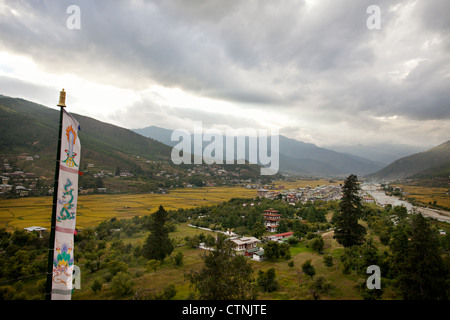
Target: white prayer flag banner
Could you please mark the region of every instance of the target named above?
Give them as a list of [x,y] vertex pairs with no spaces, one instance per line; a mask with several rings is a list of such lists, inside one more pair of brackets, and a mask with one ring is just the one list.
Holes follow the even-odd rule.
[[78,180],[81,148],[80,141],[78,136],[79,124],[70,114],[63,109],[63,114],[60,161],[58,187],[57,194],[56,215],[55,236],[52,281],[52,300],[70,300],[72,292],[72,283],[74,260],[74,237],[76,221],[76,214],[78,194]]

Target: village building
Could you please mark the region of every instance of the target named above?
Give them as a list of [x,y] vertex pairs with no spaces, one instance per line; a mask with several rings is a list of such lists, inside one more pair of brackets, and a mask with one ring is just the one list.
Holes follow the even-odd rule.
[[372,197],[368,195],[364,195],[362,200],[364,201],[362,202],[369,203],[375,203],[374,197],[373,199]]
[[262,261],[264,258],[264,249],[260,248],[256,248],[251,252],[252,256],[252,259],[256,261]]
[[286,238],[292,237],[294,233],[292,232],[285,232],[280,234],[272,235],[264,237],[266,239],[270,241],[278,241],[278,242]]
[[0,176],[1,180],[2,180],[1,183],[3,184],[7,184],[10,179],[9,177],[5,176]]
[[298,200],[296,194],[291,194],[293,193],[289,194],[288,194],[285,199],[289,204],[294,205],[295,205],[295,204]]
[[266,189],[260,188],[262,189],[257,190],[257,196],[261,198],[262,197],[266,197],[266,195],[268,192],[268,190]]
[[28,194],[28,189],[23,186],[19,185],[14,189],[16,189],[16,193],[20,195],[21,196],[27,196]]
[[132,177],[135,176],[131,173],[127,171],[123,171],[120,173],[120,177]]
[[275,232],[281,218],[281,214],[278,214],[278,211],[271,208],[266,210],[265,210],[263,215],[265,220],[265,225],[268,231],[271,232]]
[[240,237],[242,238],[230,239],[230,241],[234,243],[236,251],[240,251],[244,252],[251,249],[257,248],[258,245],[261,241],[254,237]]
[[47,229],[43,227],[37,226],[34,226],[30,227],[24,228],[26,231],[31,232],[35,232],[39,233],[39,237],[42,238],[42,236],[43,232],[47,231]]
[[251,258],[256,261],[262,261],[264,258],[264,250],[258,246],[261,242],[261,241],[254,237],[243,237],[239,238],[230,238],[229,240],[234,243],[235,247],[235,249],[238,253],[250,258]]
[[0,193],[6,193],[11,191],[13,187],[12,185],[8,184],[0,184]]

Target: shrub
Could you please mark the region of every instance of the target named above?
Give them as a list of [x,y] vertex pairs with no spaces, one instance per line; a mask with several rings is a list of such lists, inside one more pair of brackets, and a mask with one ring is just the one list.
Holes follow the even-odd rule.
[[133,285],[134,283],[131,277],[128,273],[122,272],[118,272],[112,279],[110,287],[112,291],[118,295],[124,295],[130,293]]
[[312,278],[315,276],[316,272],[314,266],[312,266],[311,261],[311,259],[310,259],[306,261],[302,265],[302,271],[306,274]]
[[324,265],[328,267],[332,267],[333,265],[333,259],[331,255],[326,255],[326,257],[325,255],[323,259],[324,261]]
[[94,280],[91,286],[91,290],[94,292],[100,291],[102,287],[102,282],[98,278]]

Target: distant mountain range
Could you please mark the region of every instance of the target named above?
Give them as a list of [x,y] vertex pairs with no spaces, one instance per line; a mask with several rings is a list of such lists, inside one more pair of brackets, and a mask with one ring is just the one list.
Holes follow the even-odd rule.
[[380,181],[385,180],[390,180],[410,178],[421,179],[436,179],[438,178],[447,180],[447,186],[450,175],[450,140],[423,152],[400,158],[381,170],[367,176],[367,178]]
[[[342,177],[352,173],[359,175],[365,175],[380,170],[385,164],[358,156],[341,153],[316,146],[316,145],[299,141],[279,135],[279,150],[280,172],[292,175],[313,176],[329,176]],[[154,126],[150,126],[139,129],[133,129],[133,131],[146,137],[150,137],[167,145],[172,147],[177,145],[179,141],[171,141],[172,130],[167,129]],[[203,150],[210,142],[203,142]],[[247,138],[246,143],[248,157],[249,145]],[[195,138],[191,134],[192,145]],[[194,150],[193,145],[190,149]]]
[[420,147],[394,143],[372,143],[369,145],[365,145],[357,144],[359,145],[339,146],[324,146],[328,149],[342,153],[353,155],[365,158],[370,159],[377,162],[382,163],[386,166],[391,163],[400,158],[424,151],[428,149],[433,146],[425,147]]
[[[316,177],[344,177],[352,173],[375,180],[390,180],[411,177],[419,179],[447,178],[450,174],[450,141],[428,150],[403,157],[386,166],[383,162],[371,160],[360,156],[319,147],[313,144],[299,141],[279,135],[279,157],[280,165],[279,172],[293,176]],[[96,172],[103,170],[113,171],[117,168],[133,171],[152,181],[161,170],[177,171],[182,175],[189,176],[187,167],[174,165],[171,160],[171,152],[178,141],[171,141],[172,130],[152,126],[140,129],[129,130],[74,113],[81,126],[80,136],[82,147],[82,157],[80,169],[85,171],[88,164],[94,164]],[[52,178],[54,171],[54,164],[59,111],[25,100],[0,95],[0,156],[20,168],[24,168],[42,177]],[[13,160],[20,154],[40,155],[34,162]],[[255,179],[259,171],[258,166],[246,166],[244,172]],[[210,143],[203,142],[203,148]],[[407,152],[404,147],[400,152]],[[247,147],[246,156],[250,153]]]

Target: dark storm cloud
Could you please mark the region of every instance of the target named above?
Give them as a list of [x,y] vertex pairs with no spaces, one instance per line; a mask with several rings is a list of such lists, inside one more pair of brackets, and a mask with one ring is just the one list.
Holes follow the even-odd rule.
[[[436,0],[417,3],[413,1],[312,1],[312,7],[304,1],[171,1],[6,1],[6,6],[14,9],[21,15],[3,14],[0,21],[0,45],[2,50],[30,56],[47,70],[72,72],[88,79],[117,86],[141,90],[153,84],[182,89],[195,95],[238,103],[243,107],[248,105],[291,112],[293,117],[300,116],[314,108],[315,115],[327,117],[331,111],[335,120],[346,122],[369,115],[384,117],[398,115],[411,119],[449,119],[449,20],[447,16],[450,2]],[[399,39],[407,44],[409,48],[393,48],[392,59],[377,48],[394,34],[406,31],[402,24],[410,24],[412,34],[400,34]],[[400,81],[391,84],[381,72],[397,71],[403,62],[415,58],[424,58]],[[373,4],[379,5],[382,11],[382,30],[376,31],[366,28],[367,7]],[[81,30],[73,31],[66,28],[67,6],[77,4],[81,10]],[[436,39],[435,52],[425,57],[413,56],[424,44],[412,40]],[[411,5],[415,8],[407,21],[400,20]],[[170,115],[170,109],[166,108],[157,113]],[[178,108],[174,114],[179,115],[184,111]]]

